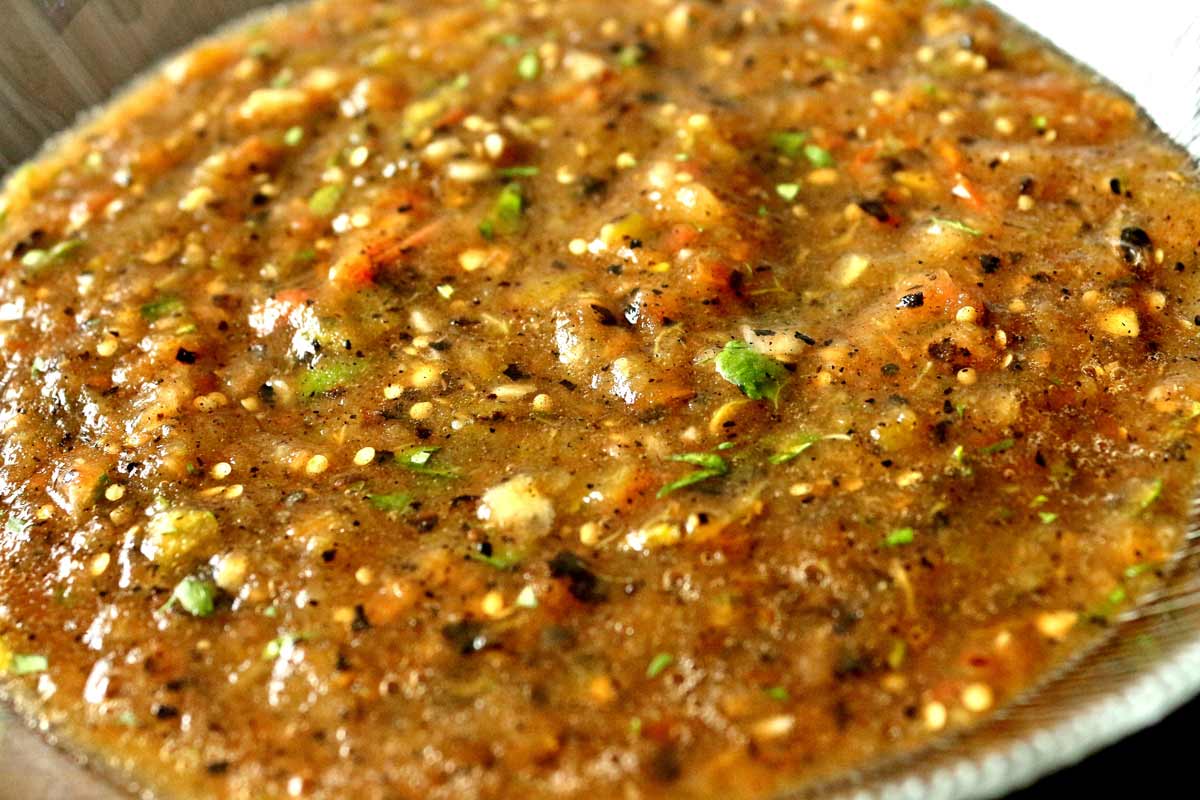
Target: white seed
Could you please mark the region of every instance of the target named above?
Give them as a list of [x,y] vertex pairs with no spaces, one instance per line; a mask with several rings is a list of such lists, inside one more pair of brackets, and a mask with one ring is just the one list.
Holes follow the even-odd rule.
[[480,606],[482,613],[489,617],[496,618],[502,616],[505,610],[505,606],[503,596],[499,591],[494,590],[485,594],[481,601]]
[[440,380],[440,371],[437,367],[427,364],[422,364],[415,368],[410,379],[411,385],[416,388],[428,388],[432,386]]
[[1077,623],[1079,616],[1077,612],[1066,610],[1061,611],[1045,612],[1038,615],[1035,624],[1038,631],[1045,637],[1056,640],[1063,639]]
[[503,153],[505,146],[505,141],[503,135],[493,132],[486,135],[483,142],[484,150],[489,157],[493,159],[499,158]]
[[1136,338],[1140,333],[1140,327],[1136,311],[1129,307],[1119,307],[1100,315],[1097,321],[1101,330],[1110,336]]
[[958,382],[964,385],[972,385],[976,383],[977,379],[977,372],[972,368],[968,367],[959,370],[956,374]]
[[89,567],[89,571],[92,576],[100,576],[106,571],[111,561],[111,557],[109,553],[105,552],[97,555],[91,560]]
[[975,307],[967,305],[960,308],[956,313],[955,318],[957,322],[968,324],[972,324],[976,322],[978,316]]
[[973,683],[964,688],[961,695],[962,704],[968,710],[975,713],[986,711],[992,706],[994,699],[993,691],[987,684],[979,683]]
[[423,420],[428,418],[432,415],[434,408],[433,403],[429,401],[422,401],[413,404],[409,410],[409,417],[415,420]]
[[484,162],[470,161],[454,161],[447,166],[446,171],[447,178],[456,182],[473,183],[488,179],[492,173],[492,167]]
[[795,717],[791,715],[781,714],[757,721],[751,728],[751,736],[758,740],[768,740],[780,738],[790,733],[795,726]]
[[353,463],[358,466],[364,466],[371,463],[374,459],[376,454],[375,448],[367,446],[357,451],[353,459]]
[[327,456],[317,454],[310,457],[305,464],[305,472],[311,475],[316,475],[324,472],[328,469],[329,463]]
[[248,556],[238,551],[234,551],[221,558],[214,573],[214,579],[218,587],[228,592],[235,593],[240,589],[245,580],[249,565]]
[[936,701],[932,701],[924,706],[923,717],[926,728],[932,731],[936,731],[941,730],[945,726],[947,719],[947,710],[943,704]]

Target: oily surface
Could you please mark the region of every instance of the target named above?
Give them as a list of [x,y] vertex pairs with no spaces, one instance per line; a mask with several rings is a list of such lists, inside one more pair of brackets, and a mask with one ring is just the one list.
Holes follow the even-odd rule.
[[1154,136],[1130,104],[985,8],[959,2],[313,3],[197,46],[9,180],[0,208],[0,498],[0,662],[9,689],[75,741],[170,794],[235,798],[766,797],[780,786],[836,774],[986,716],[1153,585],[1182,535],[1200,398],[1196,338],[1200,192],[1183,154]]

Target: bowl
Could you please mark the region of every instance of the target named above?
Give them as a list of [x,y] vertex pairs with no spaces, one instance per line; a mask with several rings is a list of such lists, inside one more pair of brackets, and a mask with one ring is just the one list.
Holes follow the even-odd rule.
[[[1112,620],[1104,636],[999,711],[973,727],[932,742],[913,753],[871,764],[828,782],[797,788],[779,800],[805,800],[818,797],[851,800],[958,800],[999,796],[1157,721],[1200,692],[1200,496],[1194,504],[1187,543],[1174,559],[1163,586],[1137,607]],[[44,142],[158,61],[201,36],[270,2],[255,0],[13,0],[0,33],[0,174],[34,155]],[[1133,16],[1120,3],[1100,7],[1081,1],[999,0],[995,4],[1128,93],[1167,136],[1200,157],[1200,11],[1173,0],[1142,0]],[[0,705],[0,796],[32,800],[71,797],[81,800],[117,800],[136,792],[118,764],[100,764],[59,741],[47,724],[31,727]],[[1078,24],[1085,11],[1089,25]]]

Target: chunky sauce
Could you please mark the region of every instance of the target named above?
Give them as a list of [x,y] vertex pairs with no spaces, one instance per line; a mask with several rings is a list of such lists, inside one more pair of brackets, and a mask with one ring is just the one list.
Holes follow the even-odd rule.
[[1154,133],[1129,102],[987,8],[964,2],[471,2],[306,4],[198,45],[9,178],[0,207],[0,496],[0,667],[21,707],[153,787],[188,796],[244,798],[763,797],[904,750],[988,715],[1089,639],[1158,579],[1182,535],[1200,407],[1197,349],[1200,194],[1184,154]]

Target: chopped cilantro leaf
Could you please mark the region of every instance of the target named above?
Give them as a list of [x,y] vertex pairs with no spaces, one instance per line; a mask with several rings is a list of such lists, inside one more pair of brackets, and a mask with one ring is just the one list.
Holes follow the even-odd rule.
[[721,377],[738,387],[751,400],[767,399],[777,406],[780,392],[784,383],[788,377],[788,372],[782,364],[752,349],[746,342],[739,340],[730,340],[716,358],[716,370]]
[[153,322],[166,317],[180,315],[185,309],[185,304],[179,296],[167,294],[159,297],[141,306],[140,313],[146,321]]
[[661,498],[679,489],[684,488],[709,479],[726,475],[729,471],[728,463],[720,456],[712,453],[686,453],[671,456],[670,460],[694,465],[700,468],[662,487],[655,496]]
[[644,59],[646,54],[641,45],[635,44],[623,46],[617,55],[617,61],[620,66],[627,68],[631,68],[640,64]]
[[11,660],[9,667],[10,673],[18,676],[45,672],[48,668],[48,659],[46,656],[37,654],[13,654]]
[[845,434],[820,435],[816,434],[805,434],[794,440],[783,449],[770,456],[768,460],[772,464],[777,465],[789,462],[797,457],[814,444],[822,440],[829,440],[850,441],[851,437]]
[[318,216],[329,216],[335,211],[343,193],[343,187],[338,184],[327,184],[317,189],[309,198],[308,205],[311,212]]
[[884,540],[885,547],[896,547],[909,544],[914,541],[915,535],[913,528],[909,527],[895,529],[888,533]]
[[1141,496],[1137,499],[1137,510],[1139,513],[1147,510],[1161,497],[1163,489],[1163,480],[1160,478],[1154,480],[1142,490]]
[[497,233],[506,235],[517,232],[521,222],[525,204],[522,186],[518,183],[513,182],[505,185],[492,206],[487,216],[480,224],[479,229],[481,234],[488,239],[493,238]]
[[541,170],[536,166],[519,165],[498,169],[496,173],[502,177],[530,177],[537,176]]
[[440,478],[455,478],[459,476],[459,471],[452,467],[436,466],[431,463],[434,454],[441,449],[435,446],[417,446],[396,454],[395,459],[400,465],[413,472],[424,475]]
[[670,654],[665,652],[656,654],[649,663],[646,670],[646,676],[649,678],[656,678],[666,670],[674,661],[674,657]]
[[474,560],[487,565],[499,571],[506,571],[512,569],[521,563],[524,554],[514,548],[495,548],[488,554],[475,550],[468,551],[468,557]]
[[1006,438],[984,447],[980,448],[979,452],[985,454],[993,454],[1003,452],[1008,450],[1015,446],[1015,440],[1012,438]]
[[412,505],[413,499],[412,495],[404,492],[393,492],[395,493],[377,494],[370,494],[366,497],[373,507],[382,511],[389,512],[404,512]]
[[790,158],[799,155],[807,139],[807,133],[799,131],[780,131],[772,134],[770,139],[773,149]]
[[957,220],[933,217],[930,222],[938,226],[948,228],[977,237],[983,235],[981,231]]
[[301,374],[296,384],[296,388],[299,394],[308,398],[327,393],[346,386],[353,382],[364,371],[364,365],[360,362],[352,361],[325,363],[307,370]]
[[805,156],[814,167],[821,168],[831,167],[835,164],[835,160],[828,150],[815,144],[808,144],[803,147]]
[[310,637],[306,634],[299,634],[285,633],[268,642],[264,647],[262,653],[263,660],[273,661],[287,654],[294,649],[297,644]]
[[517,73],[523,80],[530,81],[537,79],[541,72],[541,64],[540,59],[536,51],[530,50],[524,53],[519,60],[517,66]]
[[795,199],[800,189],[800,185],[796,183],[779,183],[775,188],[778,195],[785,200],[790,201]]
[[215,589],[211,583],[189,575],[179,582],[175,587],[164,609],[176,603],[187,612],[193,616],[204,617],[213,613]]

